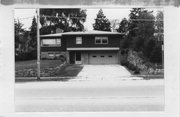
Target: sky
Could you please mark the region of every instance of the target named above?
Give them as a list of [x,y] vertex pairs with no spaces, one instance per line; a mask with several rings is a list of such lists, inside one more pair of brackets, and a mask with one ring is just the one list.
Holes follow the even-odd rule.
[[[23,24],[23,28],[27,29],[28,30],[32,23],[32,19],[35,15],[36,17],[36,10],[34,9],[15,9],[14,13],[14,17],[15,19],[19,19]],[[117,19],[121,21],[123,18],[127,18],[128,20],[128,16],[129,14],[131,9],[127,8],[104,8],[106,9],[102,9],[104,14],[110,21],[113,20]],[[85,29],[89,30],[93,30],[93,27],[92,26],[95,21],[94,19],[95,19],[99,10],[100,9],[88,9],[87,10],[86,14],[87,12],[86,22],[84,23]],[[156,14],[157,9],[153,9],[153,12],[154,10]]]

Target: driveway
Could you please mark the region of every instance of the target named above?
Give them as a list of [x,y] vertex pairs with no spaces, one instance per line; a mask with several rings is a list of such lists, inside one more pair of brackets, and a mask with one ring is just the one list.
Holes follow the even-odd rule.
[[127,69],[120,65],[84,65],[83,69],[82,70],[78,75],[78,78],[83,79],[94,80],[98,80],[99,78],[99,80],[118,79],[128,77],[132,76],[131,75],[129,71]]

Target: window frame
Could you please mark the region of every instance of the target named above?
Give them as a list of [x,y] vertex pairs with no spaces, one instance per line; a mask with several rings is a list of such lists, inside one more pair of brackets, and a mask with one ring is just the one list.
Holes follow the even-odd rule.
[[[108,44],[109,43],[108,38],[107,36],[96,36],[95,39],[95,44]],[[103,43],[103,40],[106,40],[107,42],[108,43]],[[97,43],[97,40],[100,40],[100,43]]]
[[82,38],[83,37],[80,36],[76,37],[76,43],[77,45],[81,45],[82,43]]
[[[62,38],[49,38],[47,39],[42,39],[41,42],[41,47],[61,47],[61,42],[62,44],[61,39]],[[51,40],[55,42],[55,44],[45,44],[44,45],[43,40]]]

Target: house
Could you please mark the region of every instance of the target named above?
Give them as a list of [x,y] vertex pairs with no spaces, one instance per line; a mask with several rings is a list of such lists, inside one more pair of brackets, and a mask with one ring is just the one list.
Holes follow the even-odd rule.
[[60,57],[65,57],[68,63],[75,64],[119,64],[120,62],[120,42],[122,38],[123,34],[121,33],[115,32],[95,31],[87,31],[85,32],[69,32],[52,34],[46,35],[42,35],[40,36],[41,40],[41,58],[43,59],[47,58],[52,59]]

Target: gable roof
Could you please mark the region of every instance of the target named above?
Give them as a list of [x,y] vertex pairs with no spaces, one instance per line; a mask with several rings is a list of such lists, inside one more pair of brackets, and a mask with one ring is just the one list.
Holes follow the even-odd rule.
[[88,31],[82,32],[84,31],[74,32],[69,32],[59,33],[44,35],[40,35],[40,37],[61,37],[63,35],[102,35],[100,34],[105,35],[122,35],[125,33],[113,32],[103,31],[91,30],[93,31]]

